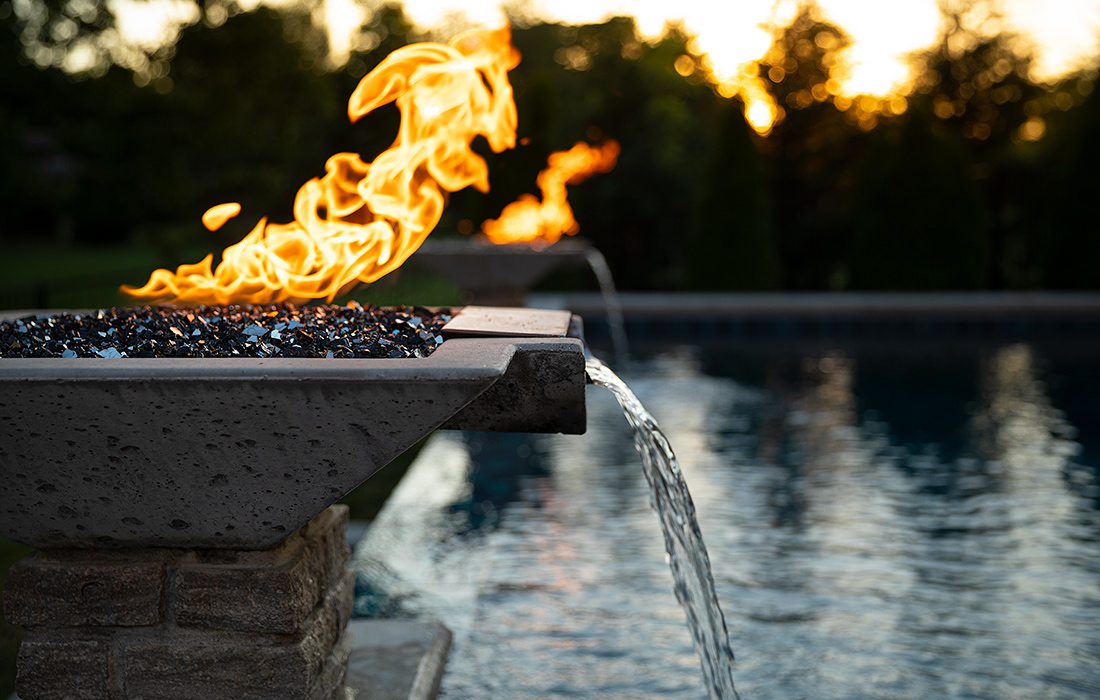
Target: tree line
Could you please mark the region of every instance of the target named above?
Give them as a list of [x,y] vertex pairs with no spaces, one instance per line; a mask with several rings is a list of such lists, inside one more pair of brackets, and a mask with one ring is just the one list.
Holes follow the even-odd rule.
[[[1031,58],[1010,35],[981,36],[957,19],[938,45],[914,58],[918,78],[904,99],[889,104],[845,96],[835,89],[837,56],[849,40],[808,4],[760,62],[758,78],[782,112],[768,136],[757,135],[745,121],[741,99],[721,97],[683,33],[673,29],[657,42],[642,42],[628,17],[580,27],[545,23],[515,26],[513,39],[524,59],[512,75],[520,117],[518,149],[490,157],[492,191],[455,193],[437,235],[447,235],[493,217],[518,194],[531,191],[548,154],[582,139],[616,138],[623,146],[617,169],[575,188],[570,196],[584,235],[603,250],[623,287],[638,289],[1085,289],[1099,286],[1091,269],[1100,249],[1100,200],[1094,195],[1094,164],[1100,162],[1100,100],[1087,70],[1049,86],[1031,79]],[[369,157],[388,146],[396,131],[397,111],[385,110],[352,127],[343,108],[358,79],[392,50],[420,38],[398,8],[382,7],[367,22],[358,48],[339,69],[327,64],[325,39],[304,9],[262,9],[209,19],[184,27],[177,42],[157,52],[143,75],[112,63],[89,75],[73,75],[28,59],[28,21],[0,2],[0,77],[6,97],[0,105],[0,231],[4,241],[49,239],[59,245],[141,242],[158,244],[169,263],[195,243],[217,249],[239,238],[260,215],[286,220],[297,185],[320,172],[329,153],[351,150]],[[245,213],[214,235],[200,229],[198,214],[222,201],[242,201]],[[88,31],[102,31],[107,19],[97,16]]]

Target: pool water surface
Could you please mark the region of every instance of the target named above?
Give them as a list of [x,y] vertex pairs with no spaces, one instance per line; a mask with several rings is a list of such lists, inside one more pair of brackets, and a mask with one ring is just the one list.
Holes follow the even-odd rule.
[[[1100,346],[1086,343],[828,341],[713,345],[702,348],[668,343],[638,349],[632,366],[617,369],[661,423],[676,450],[696,503],[737,659],[736,681],[743,698],[1094,698],[1100,696],[1100,416]],[[439,432],[425,447],[358,548],[358,613],[438,618],[456,633],[442,691],[449,698],[701,698],[701,677],[682,612],[675,601],[659,528],[626,422],[610,394],[589,387],[589,432],[582,437]]]

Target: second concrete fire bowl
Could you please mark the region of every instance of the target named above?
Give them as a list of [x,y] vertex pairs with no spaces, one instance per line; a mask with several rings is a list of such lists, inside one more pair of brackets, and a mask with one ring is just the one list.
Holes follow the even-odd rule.
[[0,510],[0,535],[43,549],[63,547],[195,547],[257,549],[277,544],[420,439],[439,427],[536,432],[585,432],[583,341],[570,336],[570,314],[513,310],[510,322],[486,310],[467,307],[444,332],[445,342],[428,358],[416,359],[0,359],[0,476],[6,491]]
[[565,267],[579,267],[585,265],[592,248],[586,241],[579,239],[562,240],[544,249],[536,249],[527,244],[495,245],[479,237],[458,239],[428,240],[412,259],[413,264],[424,266],[443,277],[461,289],[469,303],[511,306],[522,305],[528,289],[557,269]]

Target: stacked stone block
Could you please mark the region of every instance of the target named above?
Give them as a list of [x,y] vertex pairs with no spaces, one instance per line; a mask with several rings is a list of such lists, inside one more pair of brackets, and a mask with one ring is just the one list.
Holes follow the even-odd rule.
[[232,699],[327,700],[346,697],[344,685],[349,650],[344,631],[351,614],[354,593],[353,576],[345,567],[350,552],[346,540],[347,507],[334,505],[274,549],[257,551],[153,549],[58,550],[33,554],[13,567],[6,587],[4,607],[8,620],[26,629],[18,660],[17,692],[22,700],[63,698]]

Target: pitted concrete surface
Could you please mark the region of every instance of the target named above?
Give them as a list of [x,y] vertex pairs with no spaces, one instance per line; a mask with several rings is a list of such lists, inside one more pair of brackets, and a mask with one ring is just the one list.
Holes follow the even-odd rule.
[[[546,339],[539,339],[539,344],[516,356],[503,377],[442,426],[447,429],[517,432],[582,434],[586,431],[585,388],[583,379],[585,373],[583,353],[568,353],[568,347],[580,342],[572,338],[561,338],[565,346],[557,347]],[[539,387],[538,391],[527,390],[531,386]]]
[[[0,478],[7,489],[0,510],[0,535],[40,548],[123,546],[258,549],[276,544],[506,377],[508,390],[518,392],[511,404],[495,393],[488,404],[474,405],[466,427],[500,427],[498,412],[508,412],[511,429],[534,432],[584,429],[583,343],[571,338],[449,338],[431,357],[413,360],[195,359],[0,359]],[[560,362],[562,371],[547,375]]]
[[348,669],[346,684],[358,697],[373,700],[432,700],[438,693],[451,643],[451,633],[441,624],[434,622],[403,620],[352,620],[346,629],[352,648]]

